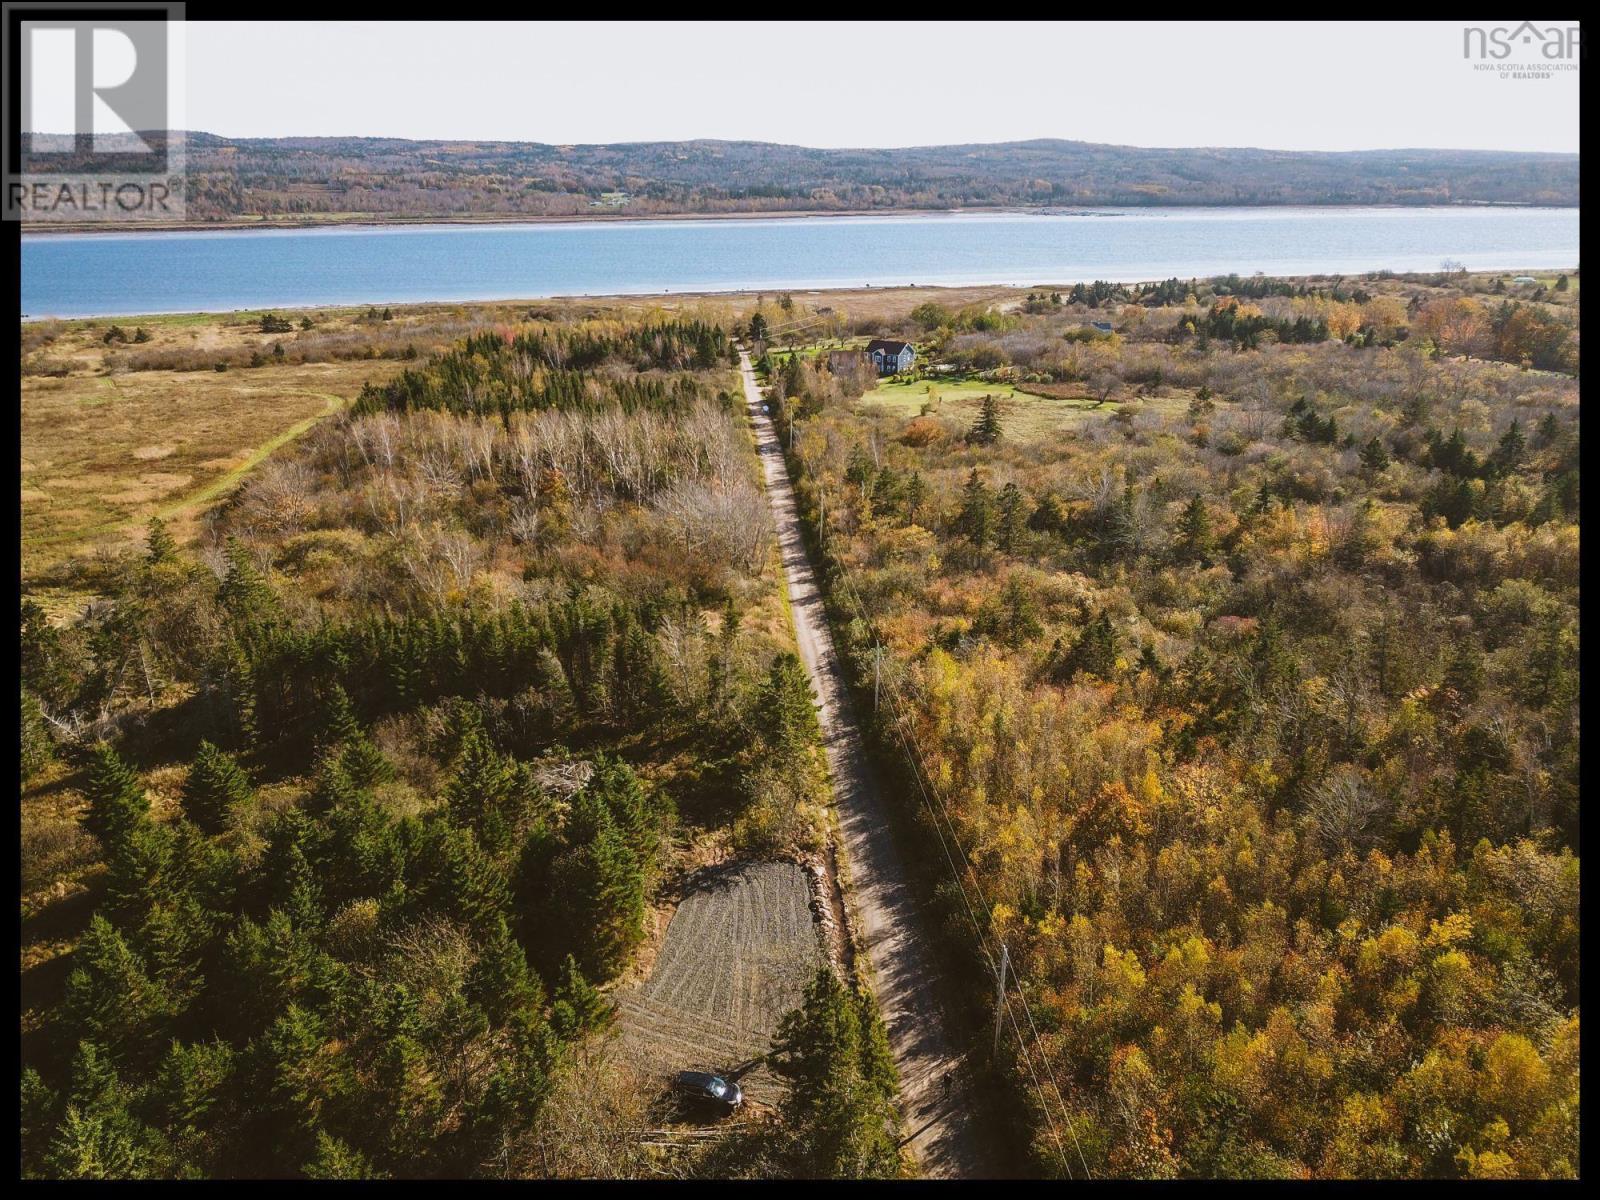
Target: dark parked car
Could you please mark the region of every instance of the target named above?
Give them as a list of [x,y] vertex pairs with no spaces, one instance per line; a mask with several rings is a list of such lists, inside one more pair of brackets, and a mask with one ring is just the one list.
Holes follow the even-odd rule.
[[709,1073],[693,1071],[684,1071],[677,1074],[673,1080],[673,1091],[685,1100],[713,1107],[725,1113],[736,1111],[743,1102],[743,1094],[737,1083]]

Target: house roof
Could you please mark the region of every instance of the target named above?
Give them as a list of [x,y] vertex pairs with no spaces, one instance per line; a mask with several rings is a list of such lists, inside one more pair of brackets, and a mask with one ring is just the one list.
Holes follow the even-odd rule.
[[876,351],[881,351],[891,355],[898,355],[905,349],[910,348],[911,344],[906,342],[886,339],[875,339],[868,344],[866,350],[869,354]]

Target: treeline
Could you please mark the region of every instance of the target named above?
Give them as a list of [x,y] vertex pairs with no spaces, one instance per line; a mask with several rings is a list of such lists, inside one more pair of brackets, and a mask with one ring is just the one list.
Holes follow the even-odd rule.
[[436,356],[421,370],[406,370],[385,386],[366,385],[352,410],[358,416],[381,411],[401,413],[428,410],[474,415],[500,415],[549,409],[593,412],[616,406],[625,411],[682,412],[704,393],[695,377],[684,373],[672,378],[627,376],[599,379],[595,370],[611,360],[627,363],[634,372],[707,371],[732,361],[731,345],[722,327],[700,322],[667,322],[631,328],[571,330],[547,326],[515,334],[480,333],[467,337],[461,347]]
[[1236,300],[1225,300],[1213,305],[1195,327],[1195,332],[1206,337],[1217,338],[1232,342],[1237,349],[1254,349],[1259,346],[1262,334],[1270,331],[1278,342],[1287,344],[1323,342],[1329,337],[1327,322],[1304,315],[1293,318],[1272,319],[1259,312],[1242,311]]
[[[1127,379],[1137,371],[1139,384],[1159,381],[1153,365],[1121,350],[1117,342],[1164,343],[1206,355],[1215,344],[1241,353],[1277,344],[1307,345],[1334,340],[1359,349],[1384,348],[1410,342],[1436,358],[1485,359],[1574,376],[1580,367],[1577,308],[1561,294],[1571,290],[1523,287],[1521,298],[1506,297],[1485,280],[1452,273],[1399,280],[1377,271],[1357,278],[1290,280],[1234,275],[1133,285],[1096,281],[1049,293],[1032,293],[1016,309],[976,303],[956,310],[932,300],[919,305],[898,323],[870,322],[856,334],[919,336],[919,370],[933,364],[1013,382],[1069,382],[1108,372]],[[1168,376],[1190,357],[1182,354],[1170,366]]]
[[831,211],[1012,205],[1425,204],[1496,203],[1578,205],[1578,155],[1425,150],[1307,153],[1238,149],[1144,149],[1048,139],[998,144],[876,149],[825,149],[710,140],[584,146],[382,139],[232,139],[195,132],[187,135],[187,212],[192,220],[213,221],[249,216],[289,217],[351,212],[390,217],[518,215],[567,216],[620,211],[631,215],[679,212]]
[[[534,745],[580,734],[592,723],[619,732],[634,731],[655,720],[671,698],[656,644],[665,602],[657,595],[632,604],[619,597],[580,593],[536,609],[515,603],[499,612],[432,610],[400,618],[370,614],[355,622],[329,622],[308,630],[285,624],[254,625],[244,634],[223,686],[232,710],[222,714],[238,735],[298,740],[315,725],[321,696],[338,687],[368,719],[404,711],[451,696],[474,694],[505,700],[532,693],[538,704],[525,700],[517,707],[521,744]],[[252,569],[237,550],[224,588]],[[713,693],[709,703],[718,707],[724,698]]]

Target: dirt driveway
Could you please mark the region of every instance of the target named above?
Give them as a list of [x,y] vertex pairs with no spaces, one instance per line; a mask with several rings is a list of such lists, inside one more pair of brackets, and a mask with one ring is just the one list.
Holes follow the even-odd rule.
[[[968,1117],[962,1058],[953,1048],[936,994],[936,967],[922,914],[872,776],[859,729],[854,720],[816,579],[804,546],[793,493],[774,424],[766,412],[748,355],[740,354],[744,387],[778,537],[801,657],[816,692],[845,855],[849,865],[851,897],[871,981],[885,1019],[901,1083],[901,1109],[910,1148],[925,1177],[984,1177],[995,1175]],[[947,1100],[942,1082],[947,1071],[955,1081]]]

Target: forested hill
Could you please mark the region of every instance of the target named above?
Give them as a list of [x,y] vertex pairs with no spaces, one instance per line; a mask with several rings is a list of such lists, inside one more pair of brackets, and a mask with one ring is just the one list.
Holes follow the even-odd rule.
[[205,221],[264,215],[370,214],[387,216],[648,214],[771,211],[847,211],[1011,205],[1422,204],[1464,203],[1579,204],[1578,155],[1438,150],[1396,150],[1332,153],[1221,148],[1151,149],[1059,140],[889,149],[819,149],[754,142],[693,141],[592,145],[345,138],[228,139],[197,132],[189,135],[190,218]]

